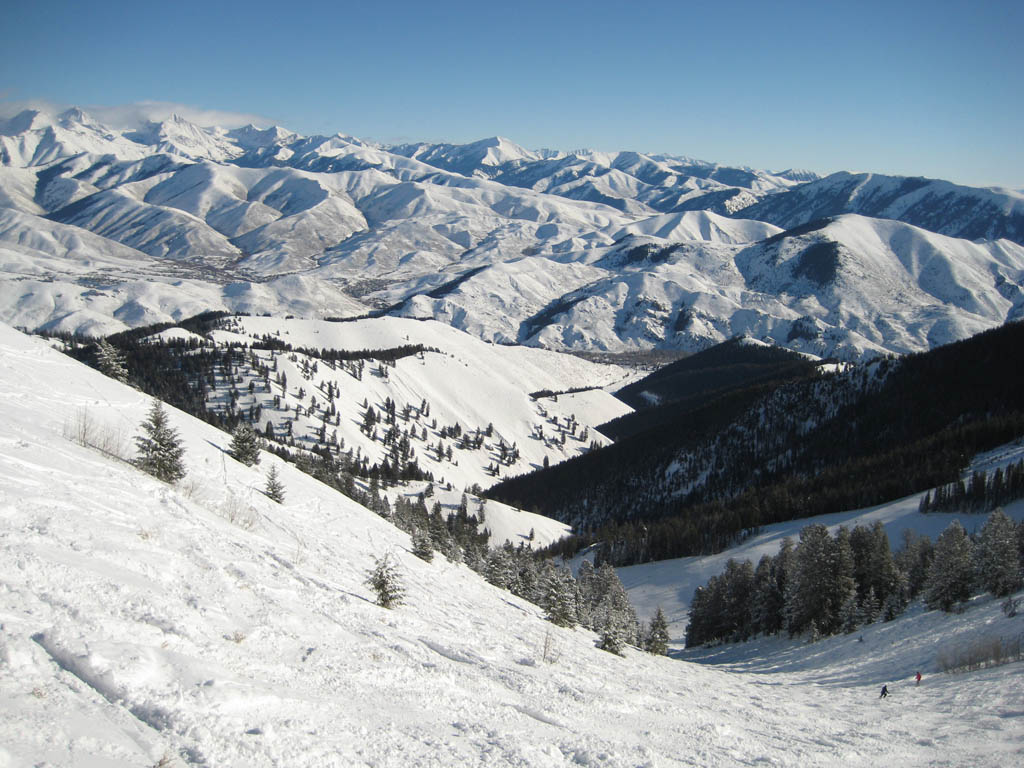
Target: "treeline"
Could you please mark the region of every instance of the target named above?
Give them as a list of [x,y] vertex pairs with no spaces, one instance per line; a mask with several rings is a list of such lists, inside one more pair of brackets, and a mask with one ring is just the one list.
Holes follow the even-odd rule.
[[1018,499],[1024,498],[1024,459],[1003,468],[997,468],[990,478],[984,470],[974,471],[966,485],[962,479],[941,486],[932,491],[926,492],[919,504],[919,512],[985,513]]
[[[619,566],[699,554],[712,554],[732,546],[767,525],[880,504],[944,482],[951,474],[960,474],[966,457],[1024,435],[1024,414],[1006,418],[952,427],[934,436],[867,457],[852,460],[809,476],[787,476],[775,483],[749,487],[731,499],[694,504],[683,498],[660,519],[611,522],[577,533],[551,544],[550,554],[569,557],[582,548],[601,543],[602,557]],[[741,465],[736,468],[741,475],[745,468]]]
[[545,398],[556,398],[560,395],[580,393],[600,389],[599,387],[588,386],[590,387],[578,387],[556,391],[548,389],[544,389],[529,393],[529,397],[534,400]]
[[575,526],[577,537],[557,544],[557,553],[566,555],[600,540],[615,565],[719,551],[768,524],[872,505],[944,484],[962,473],[973,455],[1024,436],[1024,387],[1019,386],[1019,350],[1024,347],[1024,324],[1012,323],[959,343],[893,362],[882,361],[813,380],[787,384],[742,410],[723,428],[702,409],[672,423],[689,429],[656,429],[544,471],[495,486],[490,492],[502,501],[539,511]]
[[787,536],[776,556],[764,555],[755,568],[750,560],[729,560],[723,572],[696,590],[690,606],[690,620],[686,635],[686,646],[729,641],[744,641],[758,635],[782,634],[812,638],[852,631],[879,620],[890,621],[904,611],[909,602],[921,595],[929,607],[950,611],[981,589],[999,597],[1021,588],[1024,559],[1024,523],[1016,525],[999,509],[990,514],[976,540],[972,540],[957,520],[950,524],[934,545],[928,537],[904,531],[902,548],[893,555],[883,525],[878,521],[870,528],[858,526],[851,530],[841,526],[832,537],[825,526],[816,523],[802,528],[797,545]]

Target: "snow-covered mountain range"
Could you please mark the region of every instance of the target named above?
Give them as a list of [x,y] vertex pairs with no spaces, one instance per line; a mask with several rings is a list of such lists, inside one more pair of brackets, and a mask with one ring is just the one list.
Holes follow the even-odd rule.
[[207,129],[176,117],[123,131],[102,125],[78,108],[56,115],[28,110],[0,124],[0,320],[26,327],[105,333],[212,309],[318,317],[347,317],[378,313],[441,320],[486,340],[576,350],[701,349],[739,333],[818,354],[852,358],[923,349],[1023,316],[1024,310],[1024,196],[1005,190],[977,190],[936,181],[840,173],[821,179],[800,171],[771,173],[672,156],[635,153],[529,151],[501,137],[464,145],[420,144],[386,147],[343,135],[304,137],[282,128]]

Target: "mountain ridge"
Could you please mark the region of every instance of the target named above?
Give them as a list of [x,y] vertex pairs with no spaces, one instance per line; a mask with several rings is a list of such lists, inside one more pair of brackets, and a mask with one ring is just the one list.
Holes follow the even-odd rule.
[[[665,154],[531,151],[498,136],[465,145],[423,143],[389,147],[342,135],[304,137],[282,128],[202,128],[176,116],[128,130],[105,127],[79,109],[55,115],[25,111],[0,125],[0,205],[33,217],[40,234],[57,224],[76,227],[159,259],[160,312],[116,309],[107,319],[62,310],[73,291],[78,305],[89,304],[96,291],[115,295],[139,289],[115,281],[111,273],[48,261],[52,286],[36,282],[4,308],[2,319],[52,329],[123,328],[123,320],[150,322],[195,314],[196,304],[236,283],[253,286],[248,307],[260,312],[288,306],[323,318],[381,312],[441,319],[490,341],[586,351],[626,352],[654,349],[694,352],[741,333],[812,354],[852,359],[921,350],[1020,317],[1024,292],[1022,247],[1006,238],[976,242],[936,235],[912,224],[886,224],[902,217],[964,235],[986,218],[989,235],[1014,235],[1019,209],[1015,197],[938,182],[849,174],[811,180],[802,172],[775,174]],[[13,282],[38,277],[22,241],[0,277]],[[322,308],[281,292],[300,278],[307,296],[333,296]],[[795,231],[819,213],[835,221],[816,235]],[[175,262],[189,292],[175,307],[171,286]],[[743,219],[744,211],[782,222],[782,230],[765,220]]]

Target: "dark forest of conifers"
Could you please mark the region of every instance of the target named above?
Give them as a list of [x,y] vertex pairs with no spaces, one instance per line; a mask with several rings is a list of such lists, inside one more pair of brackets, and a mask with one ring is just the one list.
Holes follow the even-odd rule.
[[1018,321],[925,353],[859,365],[840,373],[809,376],[797,367],[732,389],[680,390],[680,398],[640,417],[648,423],[614,445],[528,475],[506,479],[489,489],[489,497],[571,523],[577,534],[554,545],[553,551],[565,555],[600,541],[600,557],[619,565],[720,551],[764,525],[877,504],[958,479],[973,455],[1024,435],[1024,325]]

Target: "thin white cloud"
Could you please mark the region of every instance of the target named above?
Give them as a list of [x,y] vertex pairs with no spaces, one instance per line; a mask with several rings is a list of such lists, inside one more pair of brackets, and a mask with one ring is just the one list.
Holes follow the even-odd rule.
[[113,128],[122,130],[136,128],[148,121],[162,121],[173,115],[177,115],[188,121],[203,127],[216,126],[227,128],[235,128],[250,124],[262,127],[271,126],[276,122],[262,115],[205,109],[179,103],[159,101],[146,101],[123,105],[79,105],[61,104],[41,99],[25,99],[9,100],[0,98],[0,118],[8,118],[26,109],[34,109],[53,115],[60,113],[72,106],[79,106],[98,121]]

